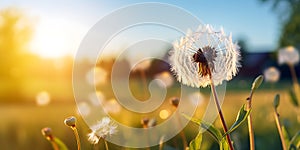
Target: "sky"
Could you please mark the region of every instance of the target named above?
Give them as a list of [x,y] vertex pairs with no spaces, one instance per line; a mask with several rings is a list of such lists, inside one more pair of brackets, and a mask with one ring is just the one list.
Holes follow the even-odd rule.
[[[261,52],[273,50],[277,45],[277,41],[280,34],[280,23],[276,14],[273,12],[268,4],[263,4],[258,0],[250,0],[246,1],[234,0],[196,0],[188,0],[184,1],[174,0],[158,0],[154,1],[134,0],[121,0],[117,1],[91,0],[82,1],[76,0],[64,0],[66,1],[50,0],[37,1],[29,0],[24,1],[20,0],[0,0],[0,9],[11,7],[16,7],[22,9],[26,14],[34,19],[36,23],[34,36],[31,45],[31,51],[45,57],[57,57],[68,54],[74,55],[76,52],[82,40],[90,29],[100,20],[104,17],[119,9],[133,4],[145,2],[157,2],[170,4],[181,8],[195,16],[202,22],[218,27],[222,26],[226,31],[231,32],[235,40],[241,38],[246,40],[250,51]],[[123,36],[132,35],[128,33]]]

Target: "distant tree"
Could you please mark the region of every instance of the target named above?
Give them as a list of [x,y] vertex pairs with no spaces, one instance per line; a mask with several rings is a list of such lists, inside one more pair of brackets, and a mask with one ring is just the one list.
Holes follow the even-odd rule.
[[282,25],[282,29],[281,34],[279,40],[279,46],[282,47],[290,45],[292,45],[298,48],[300,48],[300,0],[260,0],[261,2],[266,3],[270,3],[272,4],[272,8],[275,12],[279,14],[279,16],[283,23]]
[[25,61],[30,59],[30,56],[26,56],[26,52],[28,49],[28,45],[30,41],[32,36],[33,30],[32,24],[29,18],[19,9],[10,7],[2,10],[0,10],[0,85],[1,89],[0,94],[0,98],[15,97],[19,97],[21,93],[20,89],[22,85],[22,78],[27,68],[23,66],[29,64]]

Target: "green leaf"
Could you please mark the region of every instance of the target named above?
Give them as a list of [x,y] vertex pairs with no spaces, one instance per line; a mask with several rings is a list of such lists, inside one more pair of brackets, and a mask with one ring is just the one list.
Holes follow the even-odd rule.
[[285,127],[283,125],[281,128],[284,139],[284,144],[287,146],[285,147],[289,147],[290,139],[289,135]]
[[226,139],[227,138],[223,138],[219,144],[220,146],[220,150],[230,150],[230,148],[228,143]]
[[297,107],[299,106],[298,100],[295,92],[293,89],[290,89],[289,92],[290,99],[293,105]]
[[183,115],[184,117],[200,126],[202,128],[206,130],[214,137],[216,141],[220,143],[222,141],[223,137],[222,133],[216,128],[212,125],[203,121],[202,121],[199,119],[193,118],[188,116],[184,114]]
[[276,110],[278,106],[279,106],[280,102],[280,95],[278,94],[277,93],[274,99],[273,104],[273,105]]
[[254,81],[252,85],[251,91],[252,90],[253,91],[258,88],[261,84],[263,80],[263,75],[259,75]]
[[202,141],[202,133],[199,132],[197,136],[196,135],[195,139],[192,140],[189,145],[189,150],[200,150]]
[[59,150],[68,150],[68,149],[64,143],[59,139],[57,138],[55,136],[53,141],[58,145]]
[[231,127],[223,136],[223,137],[227,134],[231,133],[232,132],[237,128],[246,120],[249,115],[251,111],[251,109],[247,111],[245,107],[246,107],[245,103],[240,109],[236,119],[234,123]]
[[292,138],[289,144],[289,149],[294,149],[292,148],[296,149],[300,149],[300,131],[298,131]]

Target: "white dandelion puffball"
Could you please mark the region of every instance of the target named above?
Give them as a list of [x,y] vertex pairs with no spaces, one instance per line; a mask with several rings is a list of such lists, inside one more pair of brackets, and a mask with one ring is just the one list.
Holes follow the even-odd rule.
[[239,47],[237,43],[233,43],[231,33],[229,36],[225,35],[225,34],[222,28],[217,32],[212,26],[208,25],[200,25],[198,29],[194,32],[188,31],[187,35],[174,43],[173,48],[170,52],[170,59],[171,71],[175,73],[177,80],[183,84],[193,87],[205,87],[211,84],[211,78],[215,86],[216,85],[220,85],[224,80],[230,81],[238,72],[238,68],[241,66],[239,62],[240,60],[240,52]]
[[293,46],[290,46],[283,48],[279,50],[278,55],[278,63],[281,64],[285,64],[285,63],[287,64],[294,65],[298,63],[299,63],[299,54],[298,50],[294,47]]
[[91,127],[92,132],[88,134],[88,140],[93,144],[97,144],[101,138],[104,139],[108,136],[110,136],[116,133],[117,131],[117,126],[109,117],[105,117],[101,119],[103,120],[96,122],[98,123],[92,126]]
[[41,91],[43,92],[39,92],[36,96],[36,104],[39,106],[45,106],[49,104],[51,100],[50,97],[49,93],[45,91]]
[[105,83],[107,78],[107,73],[103,68],[99,67],[95,67],[91,69],[90,70],[86,75],[87,82],[91,85],[97,85]]
[[268,82],[274,83],[278,81],[280,77],[280,72],[277,68],[273,67],[268,67],[270,68],[265,69],[263,74],[264,74],[265,81]]
[[156,75],[155,78],[156,79],[160,80],[161,81],[163,82],[161,83],[162,82],[158,82],[161,87],[165,86],[168,87],[172,86],[174,81],[173,76],[167,71],[165,71],[161,73]]

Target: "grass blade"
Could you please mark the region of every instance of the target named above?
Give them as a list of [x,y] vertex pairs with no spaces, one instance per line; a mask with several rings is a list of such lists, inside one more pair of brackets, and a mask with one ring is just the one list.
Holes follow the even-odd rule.
[[227,134],[229,134],[235,130],[237,128],[246,120],[249,115],[251,111],[251,109],[247,111],[245,108],[247,106],[244,104],[240,109],[235,122],[234,123],[228,131],[228,132],[223,135],[224,136]]
[[188,116],[184,114],[183,115],[184,117],[200,126],[202,128],[208,131],[215,139],[216,140],[220,143],[222,141],[223,137],[222,133],[216,128],[212,125],[204,122],[199,119],[193,118]]
[[189,145],[189,150],[200,150],[202,141],[202,133],[197,133],[199,134],[195,137],[196,138],[192,140]]

